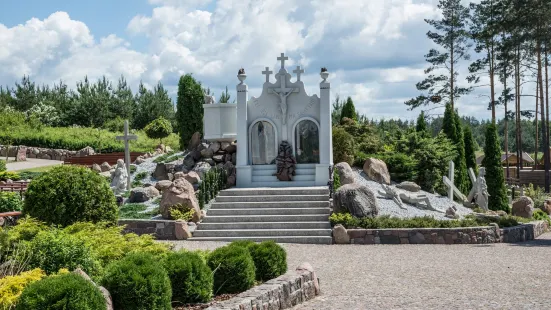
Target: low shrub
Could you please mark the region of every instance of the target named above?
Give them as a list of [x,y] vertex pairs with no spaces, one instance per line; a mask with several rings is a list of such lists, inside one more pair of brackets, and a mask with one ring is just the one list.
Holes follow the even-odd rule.
[[186,206],[178,204],[178,205],[171,206],[169,211],[170,215],[170,216],[173,220],[177,220],[190,221],[195,213],[195,209],[188,209]]
[[266,281],[277,277],[283,274],[287,271],[287,258],[286,251],[279,245],[272,241],[265,241],[255,246],[249,247],[249,250],[253,259],[256,269],[256,279],[260,281]]
[[0,158],[0,172],[3,172],[7,170],[6,163],[6,161],[5,160],[1,160]]
[[159,208],[156,208],[150,211],[144,212],[148,207],[147,205],[139,203],[129,203],[121,206],[119,210],[119,219],[149,219],[156,215],[160,214]]
[[123,258],[108,265],[102,284],[111,294],[113,301],[113,305],[115,309],[125,309],[172,310],[171,304],[172,292],[170,280],[165,269],[159,268],[157,259],[153,255],[146,253],[134,253]]
[[172,125],[171,125],[170,121],[162,117],[160,117],[150,122],[144,129],[144,131],[149,139],[159,139],[162,144],[162,139],[168,137],[173,131]]
[[32,270],[20,273],[20,274],[11,276],[7,276],[3,278],[0,278],[0,309],[3,310],[13,309],[19,297],[23,291],[28,285],[41,279],[46,275],[41,269],[37,268]]
[[206,264],[202,257],[198,253],[183,251],[178,252],[170,252],[163,262],[164,267],[167,272],[171,282],[172,290],[172,300],[181,304],[196,303],[204,303],[210,301],[212,297],[213,287],[213,274],[211,270]]
[[202,180],[196,193],[199,203],[200,208],[203,209],[205,205],[211,200],[215,198],[219,191],[225,189],[227,183],[228,175],[225,169],[219,168],[213,168],[208,171],[204,176]]
[[55,168],[30,182],[25,196],[24,213],[50,224],[58,224],[64,226],[80,221],[100,222],[104,221],[116,223],[118,212],[115,196],[108,182],[100,175],[87,168],[69,165],[64,165]]
[[45,224],[33,218],[27,216],[19,219],[16,225],[7,230],[8,238],[10,246],[13,246],[15,243],[23,241],[30,241],[39,233],[48,229]]
[[20,171],[18,173],[21,180],[31,180],[36,178],[45,172],[26,171]]
[[341,127],[333,127],[332,135],[333,145],[333,150],[334,162],[346,162],[352,165],[354,161],[354,151],[355,147],[354,140],[353,136]]
[[545,221],[547,222],[550,227],[551,225],[551,219],[547,213],[542,210],[538,208],[535,208],[532,216],[534,220],[538,220]]
[[255,279],[255,267],[254,262],[247,248],[238,246],[226,246],[215,249],[208,257],[208,266],[214,271],[214,294],[229,294],[242,292],[248,290],[254,285]]
[[94,284],[77,274],[71,273],[66,274],[50,276],[35,282],[26,287],[21,295],[17,304],[16,310],[43,309],[64,309],[95,310],[106,309],[106,302],[101,292]]
[[12,171],[2,171],[4,172],[0,172],[0,181],[5,181],[9,179],[9,180],[16,181],[21,180],[21,176],[17,173]]
[[141,172],[137,174],[136,175],[134,179],[135,180],[140,180],[140,181],[146,178],[148,173],[144,171],[145,172]]
[[152,161],[155,163],[162,163],[167,162],[167,159],[172,156],[175,152],[176,151],[170,151],[166,153],[157,157]]
[[21,211],[22,209],[23,202],[22,202],[20,194],[15,192],[0,192],[0,213],[2,212]]
[[60,230],[54,229],[39,232],[27,245],[31,255],[29,262],[29,267],[34,268],[40,268],[48,274],[56,273],[63,268],[71,270],[80,268],[91,275],[97,275],[99,266],[94,260],[91,252],[84,242]]
[[545,193],[545,192],[543,188],[538,186],[534,186],[533,184],[529,184],[529,186],[525,188],[524,194],[532,199],[534,203],[534,207],[536,208],[540,208],[544,206],[544,204],[545,200],[550,197]]

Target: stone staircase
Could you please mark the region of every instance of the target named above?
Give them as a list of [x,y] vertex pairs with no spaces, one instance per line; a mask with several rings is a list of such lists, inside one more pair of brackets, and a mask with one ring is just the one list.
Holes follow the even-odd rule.
[[276,165],[257,165],[253,166],[252,175],[252,182],[254,187],[307,187],[315,185],[315,164],[296,164],[296,174],[293,178],[293,181],[287,182],[279,181],[275,175],[277,169]]
[[222,241],[249,240],[260,242],[267,240],[272,240],[279,243],[305,243],[332,244],[331,229],[328,219],[330,212],[329,192],[327,187],[293,187],[291,188],[238,188],[221,191],[194,233],[190,241]]

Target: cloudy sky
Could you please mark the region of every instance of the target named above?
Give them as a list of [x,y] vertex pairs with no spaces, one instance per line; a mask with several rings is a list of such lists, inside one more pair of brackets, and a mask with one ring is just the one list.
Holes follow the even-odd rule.
[[[415,118],[420,111],[408,111],[403,102],[419,94],[414,85],[423,78],[423,69],[427,66],[423,57],[432,45],[425,35],[429,29],[423,18],[438,18],[437,0],[116,0],[73,1],[65,0],[19,0],[2,2],[0,16],[0,85],[12,85],[25,74],[40,83],[51,84],[61,79],[72,87],[86,75],[94,79],[104,75],[113,80],[123,74],[135,90],[140,80],[150,87],[161,80],[174,97],[178,79],[182,74],[192,73],[219,98],[221,90],[227,86],[235,99],[236,73],[240,67],[246,68],[251,96],[258,95],[264,78],[261,72],[266,65],[272,68],[278,65],[276,58],[282,51],[289,55],[289,67],[300,65],[307,70],[303,79],[310,93],[319,93],[319,69],[326,66],[331,73],[332,95],[352,96],[358,110],[374,118]],[[486,98],[479,96],[488,92],[480,88],[477,93],[463,99],[457,104],[461,114],[487,119],[491,113],[485,109]]]

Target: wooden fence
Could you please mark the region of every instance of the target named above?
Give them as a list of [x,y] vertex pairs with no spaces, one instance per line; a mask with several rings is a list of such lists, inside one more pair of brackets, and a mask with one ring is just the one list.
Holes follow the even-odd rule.
[[[105,162],[112,166],[116,164],[118,159],[124,159],[124,152],[119,152],[117,153],[98,154],[82,157],[73,157],[65,159],[64,164],[80,165],[87,166],[91,166],[94,164],[100,165]],[[134,162],[138,156],[144,155],[146,153],[136,152],[130,152],[130,161]]]
[[27,189],[29,182],[13,182],[15,183],[5,184],[0,184],[0,192],[19,192],[22,197],[23,195],[23,194]]

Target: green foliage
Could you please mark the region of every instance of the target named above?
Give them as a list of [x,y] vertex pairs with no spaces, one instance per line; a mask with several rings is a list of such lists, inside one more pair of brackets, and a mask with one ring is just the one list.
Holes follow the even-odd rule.
[[23,180],[31,180],[41,175],[44,172],[32,171],[19,171],[18,174],[20,179]]
[[466,165],[467,169],[472,168],[477,176],[478,174],[478,166],[476,162],[476,146],[470,126],[463,126],[463,130],[465,149],[465,157]]
[[220,190],[226,189],[227,180],[228,176],[226,170],[222,168],[213,168],[204,174],[203,180],[202,180],[196,193],[199,203],[201,209],[209,202],[216,197]]
[[145,170],[144,172],[141,172],[135,175],[134,180],[142,180],[146,178],[148,174]]
[[425,114],[423,110],[418,117],[417,120],[415,129],[420,135],[424,136],[428,136],[429,134],[425,117]]
[[26,271],[16,275],[10,275],[0,278],[0,310],[10,310],[15,308],[16,303],[24,289],[30,284],[39,280],[45,276],[44,272],[40,268],[36,268],[30,271]]
[[41,102],[35,105],[25,112],[27,119],[36,118],[42,125],[49,126],[57,126],[61,123],[61,119],[57,110],[54,106],[46,104]]
[[284,249],[273,241],[263,241],[265,242],[248,247],[250,253],[253,259],[256,270],[256,279],[260,281],[267,281],[275,278],[283,274],[287,271],[287,257],[285,249]]
[[193,209],[189,209],[185,206],[181,205],[173,205],[175,206],[171,206],[169,211],[171,219],[176,220],[190,221],[193,217],[195,210]]
[[333,190],[335,191],[339,189],[341,185],[340,178],[340,177],[336,169],[333,172]]
[[4,212],[21,211],[22,209],[22,205],[23,205],[20,194],[16,192],[0,192],[0,213]]
[[550,227],[551,225],[551,219],[547,213],[542,210],[538,208],[535,208],[533,213],[532,218],[535,220],[545,221],[547,222]]
[[390,175],[392,180],[398,182],[403,181],[407,181],[416,180],[418,172],[417,168],[418,162],[413,155],[409,155],[405,153],[391,152],[386,152],[374,155],[368,156],[382,160],[386,163]]
[[172,133],[173,129],[170,121],[162,117],[161,117],[154,120],[147,125],[143,130],[150,139],[159,139],[162,144],[162,139],[168,137]]
[[536,208],[542,208],[544,205],[545,200],[549,198],[549,195],[545,193],[544,189],[542,187],[536,186],[530,183],[525,189],[524,191],[524,195],[529,197],[533,200],[535,209]]
[[456,150],[457,154],[453,160],[455,165],[454,183],[461,192],[466,193],[469,189],[469,184],[465,156],[465,145],[463,137],[463,131],[458,114],[452,109],[451,105],[447,103],[443,121],[443,132],[452,142]]
[[222,92],[221,97],[220,95],[219,103],[229,103],[229,102],[231,95],[229,94],[227,86],[226,87],[225,92]]
[[342,128],[352,136],[354,140],[355,150],[368,154],[373,153],[377,153],[383,150],[383,146],[381,141],[379,137],[377,128],[369,124],[365,123],[349,122],[342,125]]
[[162,117],[171,121],[174,120],[174,109],[173,102],[160,81],[154,88],[153,91],[147,90],[141,82],[138,88],[138,92],[135,97],[137,109],[136,109],[132,123],[132,128],[141,129],[154,120]]
[[357,116],[355,107],[351,97],[348,97],[342,109],[340,119],[342,123],[342,121],[345,117],[353,120],[357,120]]
[[80,275],[72,273],[66,273],[68,274],[50,276],[35,282],[26,287],[19,299],[16,310],[42,309],[61,310],[63,309],[70,310],[97,310],[106,309],[106,302],[102,294],[95,285]]
[[97,222],[104,221],[116,223],[118,211],[114,194],[105,178],[89,169],[82,167],[66,165],[53,168],[30,182],[25,196],[24,213],[50,224],[69,225],[78,221],[86,221]]
[[254,285],[255,279],[255,267],[254,262],[249,252],[245,247],[233,246],[225,246],[216,249],[208,256],[208,265],[214,272],[214,294],[229,294],[242,292],[248,290]]
[[102,284],[111,294],[113,301],[113,305],[115,309],[128,309],[143,310],[147,309],[154,310],[171,310],[172,290],[170,280],[167,273],[164,268],[160,268],[157,260],[153,255],[145,253],[135,253],[129,255],[122,259],[114,262],[108,265]]
[[1,160],[0,158],[0,172],[3,172],[7,170],[6,163],[6,161],[5,160]]
[[203,91],[200,83],[193,78],[191,74],[187,74],[181,77],[178,84],[177,107],[176,117],[178,124],[178,128],[177,130],[180,135],[180,149],[186,148],[193,134],[196,132],[203,134],[203,121],[204,109],[203,111],[204,98]]
[[112,132],[123,132],[124,130],[124,119],[118,116],[114,119],[112,119],[107,121],[103,124],[102,128]]
[[0,172],[0,181],[5,181],[9,179],[15,181],[17,181],[21,179],[20,175],[16,172],[12,171],[2,171],[4,172]]
[[333,145],[333,154],[334,162],[338,163],[341,162],[346,162],[350,164],[354,162],[354,137],[341,127],[333,127],[332,133]]
[[495,211],[502,210],[508,212],[509,210],[507,193],[504,181],[503,170],[501,163],[501,151],[496,126],[493,124],[488,124],[486,131],[486,141],[484,151],[485,156],[482,162],[482,166],[485,167],[486,172],[485,177],[488,189],[489,197],[489,209]]
[[99,267],[92,257],[90,250],[83,241],[76,238],[60,230],[52,229],[39,232],[28,244],[29,250],[32,255],[29,261],[29,267],[34,268],[40,268],[48,274],[56,273],[63,268],[71,270],[78,268],[82,269],[89,274],[93,275],[98,273]]
[[167,159],[172,156],[175,152],[174,151],[170,151],[157,157],[152,161],[155,163],[163,163],[167,162]]
[[143,212],[149,207],[147,205],[139,203],[127,203],[122,205],[119,211],[119,219],[150,219],[156,215],[160,214],[159,207],[147,212]]
[[206,264],[202,257],[198,253],[183,251],[178,252],[170,252],[163,262],[163,265],[166,270],[172,286],[172,300],[181,304],[196,303],[205,303],[211,300],[212,296],[214,279],[212,270]]

